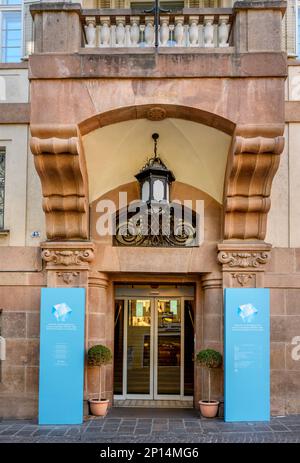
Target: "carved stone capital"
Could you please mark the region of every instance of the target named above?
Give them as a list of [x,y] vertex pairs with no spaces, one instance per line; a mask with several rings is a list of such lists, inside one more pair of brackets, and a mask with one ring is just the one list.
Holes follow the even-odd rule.
[[[263,271],[264,270],[263,266],[269,261],[271,246],[266,244],[249,245],[245,244],[235,245],[230,245],[220,244],[218,247],[218,259],[221,264],[223,264],[223,270],[236,270],[240,271],[244,269],[247,270]],[[245,277],[239,276],[240,281],[245,281]],[[234,273],[234,278],[238,278],[236,273]]]
[[202,289],[205,290],[211,289],[222,288],[222,274],[220,273],[210,273],[202,275],[201,281],[202,283]]
[[[71,282],[74,276],[74,272],[69,272],[70,269],[81,270],[85,270],[89,269],[89,265],[94,258],[94,244],[87,242],[70,243],[70,242],[63,243],[42,243],[42,258],[47,264],[47,269],[54,269],[52,270],[62,269],[62,271],[57,275],[62,278],[66,283]],[[68,271],[63,271],[66,267]]]
[[97,287],[106,289],[108,287],[109,283],[109,279],[106,273],[100,272],[94,272],[96,271],[89,273],[88,283],[89,281],[89,287]]

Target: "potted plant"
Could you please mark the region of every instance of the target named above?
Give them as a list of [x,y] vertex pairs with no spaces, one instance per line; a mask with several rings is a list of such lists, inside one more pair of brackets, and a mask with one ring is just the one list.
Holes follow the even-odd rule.
[[208,418],[212,418],[216,416],[218,411],[219,401],[211,400],[211,370],[220,367],[222,364],[222,355],[218,352],[212,349],[206,349],[197,353],[196,360],[199,365],[205,368],[207,368],[208,372],[208,400],[200,400],[199,402],[201,415]]
[[91,347],[88,351],[88,365],[92,367],[99,367],[99,391],[98,398],[93,398],[89,399],[90,409],[92,414],[96,416],[104,416],[106,415],[109,402],[106,398],[102,399],[101,367],[111,362],[112,358],[112,354],[110,349],[103,345],[96,345]]

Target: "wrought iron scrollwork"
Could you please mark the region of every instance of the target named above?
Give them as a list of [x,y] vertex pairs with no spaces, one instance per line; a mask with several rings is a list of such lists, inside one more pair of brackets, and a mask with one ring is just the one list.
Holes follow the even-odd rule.
[[115,233],[113,241],[115,246],[173,247],[191,247],[198,246],[198,229],[197,214],[193,211],[180,204],[174,203],[150,203],[136,202],[133,212],[129,207],[122,210],[117,213],[115,223]]

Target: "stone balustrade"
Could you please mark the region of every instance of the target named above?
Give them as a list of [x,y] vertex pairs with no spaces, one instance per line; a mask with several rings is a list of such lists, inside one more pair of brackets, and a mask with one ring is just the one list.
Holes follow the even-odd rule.
[[[159,44],[160,47],[177,47],[224,48],[229,46],[232,21],[232,15],[228,9],[224,9],[224,15],[220,9],[216,15],[212,9],[210,14],[194,14],[195,9],[191,14],[186,13],[187,9],[183,14],[161,14],[158,34]],[[154,47],[155,39],[155,31],[154,16],[149,14],[130,14],[131,10],[127,13],[119,14],[112,14],[110,9],[108,14],[82,15],[85,44],[85,48],[133,48]]]

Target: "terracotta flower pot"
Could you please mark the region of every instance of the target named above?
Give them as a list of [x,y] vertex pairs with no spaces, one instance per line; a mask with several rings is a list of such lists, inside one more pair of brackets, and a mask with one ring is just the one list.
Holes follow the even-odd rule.
[[109,402],[109,400],[108,399],[104,399],[100,401],[96,399],[90,399],[89,401],[91,414],[92,413],[95,416],[104,416],[106,415]]
[[212,418],[216,417],[217,413],[218,413],[219,401],[213,400],[209,402],[210,401],[206,401],[202,400],[204,401],[199,401],[200,411],[202,416],[208,418]]

